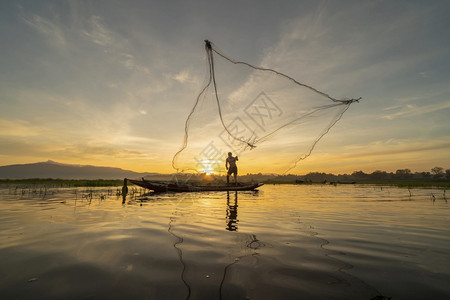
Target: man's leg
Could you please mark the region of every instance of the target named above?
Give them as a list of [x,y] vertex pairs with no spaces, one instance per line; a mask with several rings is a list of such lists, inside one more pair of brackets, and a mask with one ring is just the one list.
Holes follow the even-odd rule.
[[229,184],[229,175],[227,173],[227,184]]

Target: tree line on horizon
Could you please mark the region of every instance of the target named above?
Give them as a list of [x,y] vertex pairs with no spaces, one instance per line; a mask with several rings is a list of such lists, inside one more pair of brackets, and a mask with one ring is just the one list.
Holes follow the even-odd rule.
[[362,171],[355,171],[351,174],[342,174],[336,175],[317,172],[312,172],[302,176],[304,179],[308,179],[314,181],[322,181],[326,180],[331,181],[353,181],[357,180],[362,181],[403,181],[407,180],[416,181],[431,181],[450,180],[450,169],[445,170],[441,167],[433,167],[428,173],[427,171],[421,172],[413,172],[409,169],[399,169],[394,172],[389,172],[378,170],[371,173],[366,173]]
[[326,181],[331,182],[345,182],[364,181],[368,182],[371,181],[375,182],[392,181],[450,181],[450,169],[445,170],[441,167],[433,167],[430,171],[418,172],[413,172],[409,169],[399,169],[394,172],[389,172],[378,170],[371,173],[366,173],[362,171],[355,171],[350,174],[340,174],[338,175],[330,173],[318,172],[311,172],[305,175],[296,175],[292,174],[282,175],[260,174],[262,173],[254,174],[240,175],[239,177],[257,178],[260,179],[268,178],[284,181],[297,181],[301,180],[303,181],[322,182]]

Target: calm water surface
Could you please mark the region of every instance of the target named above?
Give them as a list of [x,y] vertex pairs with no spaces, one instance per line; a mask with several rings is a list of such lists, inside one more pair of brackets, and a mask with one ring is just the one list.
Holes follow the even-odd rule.
[[437,189],[404,189],[384,187],[343,185],[339,186],[265,185],[257,192],[219,192],[128,196],[123,204],[114,187],[97,189],[77,188],[0,187],[0,299],[100,298],[115,299],[369,299],[382,295],[394,299],[450,299],[450,212],[444,191]]

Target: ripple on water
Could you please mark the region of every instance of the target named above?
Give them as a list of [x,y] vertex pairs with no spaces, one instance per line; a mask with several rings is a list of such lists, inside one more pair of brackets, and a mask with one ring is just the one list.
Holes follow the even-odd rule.
[[347,299],[369,299],[380,293],[398,299],[419,299],[429,296],[442,299],[450,295],[448,266],[450,247],[448,238],[450,222],[447,203],[439,197],[430,202],[430,191],[364,186],[286,186],[266,185],[257,193],[223,193],[149,194],[139,198],[129,198],[124,202],[106,189],[55,189],[45,197],[37,192],[14,194],[9,190],[0,190],[0,298],[137,298],[160,299]]

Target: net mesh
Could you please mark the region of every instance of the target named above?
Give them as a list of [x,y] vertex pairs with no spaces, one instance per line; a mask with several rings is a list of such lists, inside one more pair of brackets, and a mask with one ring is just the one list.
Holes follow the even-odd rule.
[[235,60],[225,55],[210,42],[205,40],[208,73],[206,82],[198,95],[185,123],[185,135],[181,146],[172,159],[172,167],[179,173],[187,173],[226,174],[225,161],[228,151],[239,157],[239,168],[246,173],[273,173],[284,174],[297,167],[300,162],[310,156],[316,145],[342,117],[352,103],[357,102],[361,99],[335,99],[327,94],[272,69],[257,67],[247,63]]

